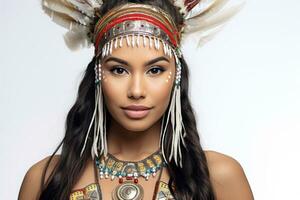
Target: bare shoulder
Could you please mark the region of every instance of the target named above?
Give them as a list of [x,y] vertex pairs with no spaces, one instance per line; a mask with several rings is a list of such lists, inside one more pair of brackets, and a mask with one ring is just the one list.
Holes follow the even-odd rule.
[[254,199],[249,183],[247,179],[244,171],[242,167],[238,161],[232,157],[218,152],[208,150],[210,151],[204,151],[206,156],[211,180],[214,190],[218,200],[241,200],[239,199],[248,200],[252,200]]
[[234,158],[224,154],[214,151],[208,150],[210,151],[204,151],[206,156],[209,170],[210,174],[213,178],[221,179],[225,179],[229,178],[225,176],[229,176],[232,178],[231,176],[236,175],[242,175],[240,174],[243,170],[239,162],[235,159]]
[[[19,196],[18,198],[19,200],[23,200],[32,199],[33,200],[38,198],[40,191],[43,172],[50,158],[50,156],[47,157],[39,161],[29,168],[25,175],[19,192]],[[59,160],[60,156],[56,154],[50,162],[45,175],[45,183]]]

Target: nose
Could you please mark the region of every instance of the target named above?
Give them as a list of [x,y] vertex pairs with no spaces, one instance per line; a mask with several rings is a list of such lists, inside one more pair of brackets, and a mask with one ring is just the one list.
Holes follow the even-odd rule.
[[145,93],[144,82],[143,78],[144,79],[143,75],[137,73],[132,75],[130,81],[129,80],[128,94],[128,98],[135,98],[133,99],[145,98]]

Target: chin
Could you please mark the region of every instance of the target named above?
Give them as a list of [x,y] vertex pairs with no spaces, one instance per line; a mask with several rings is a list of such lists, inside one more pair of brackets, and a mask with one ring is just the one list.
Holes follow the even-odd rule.
[[139,132],[145,131],[146,130],[150,128],[152,126],[148,125],[148,126],[138,124],[134,124],[130,125],[132,124],[127,124],[123,127],[126,129],[130,131]]
[[130,120],[127,121],[127,120],[123,123],[122,124],[122,125],[125,129],[130,131],[139,132],[144,131],[150,128],[153,124],[149,122],[144,121],[144,122],[141,120],[134,120],[130,119]]

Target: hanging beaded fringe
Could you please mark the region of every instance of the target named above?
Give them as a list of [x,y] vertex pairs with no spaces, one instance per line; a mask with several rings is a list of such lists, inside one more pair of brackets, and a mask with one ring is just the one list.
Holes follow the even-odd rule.
[[160,41],[162,44],[163,50],[165,55],[172,57],[172,49],[170,45],[166,42],[160,38],[153,36],[136,34],[129,34],[125,35],[122,35],[113,39],[109,41],[104,45],[103,45],[101,53],[102,58],[111,54],[114,49],[121,48],[123,44],[121,43],[124,39],[128,47],[138,47],[142,46],[140,43],[140,38],[143,38],[142,42],[144,47],[148,44],[150,49],[153,47],[157,50],[161,49]]
[[106,119],[105,110],[103,104],[103,99],[101,83],[101,66],[100,64],[95,66],[96,79],[95,84],[96,84],[95,95],[95,105],[93,115],[87,132],[85,140],[84,145],[81,151],[80,156],[82,156],[86,146],[87,140],[89,136],[92,125],[94,124],[93,142],[92,145],[91,152],[92,158],[93,160],[95,156],[99,156],[98,152],[100,152],[100,155],[105,154],[103,155],[107,156],[107,150],[106,123]]
[[[161,138],[160,142],[162,153],[164,159],[167,163],[171,161],[173,157],[176,165],[181,167],[182,169],[182,158],[181,143],[185,148],[186,146],[184,139],[185,135],[186,137],[186,133],[182,119],[181,104],[180,80],[181,76],[181,64],[179,60],[175,51],[173,51],[176,63],[176,69],[177,71],[176,76],[175,85],[171,99],[168,113],[167,114],[166,123],[164,123],[165,119],[165,115],[163,116],[162,125],[165,124],[165,128],[161,128]],[[171,120],[172,132],[172,137],[171,150],[168,160],[166,157],[164,149],[165,149],[164,145],[165,141],[166,130],[168,125],[169,120]]]

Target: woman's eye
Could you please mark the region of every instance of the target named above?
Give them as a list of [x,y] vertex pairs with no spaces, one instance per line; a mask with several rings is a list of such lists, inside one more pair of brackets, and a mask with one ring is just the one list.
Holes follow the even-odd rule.
[[122,75],[124,71],[125,72],[127,71],[123,68],[119,67],[115,67],[110,70],[110,71],[115,74],[120,75]]
[[151,73],[152,74],[159,74],[163,72],[164,71],[166,70],[160,67],[154,67],[149,70]]

